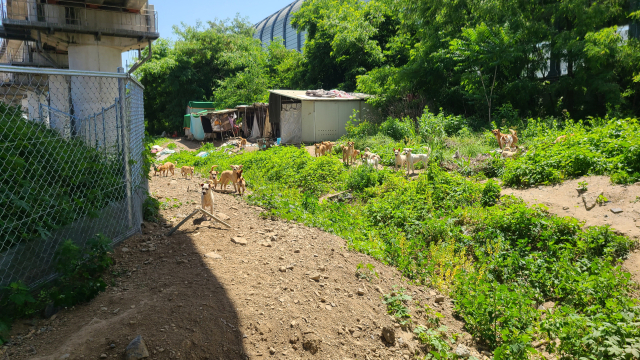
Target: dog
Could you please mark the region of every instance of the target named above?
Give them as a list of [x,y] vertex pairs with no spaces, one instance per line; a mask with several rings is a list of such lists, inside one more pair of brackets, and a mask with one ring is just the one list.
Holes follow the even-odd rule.
[[407,164],[407,175],[409,175],[410,169],[412,173],[415,173],[414,164],[422,161],[426,169],[427,165],[428,167],[428,162],[431,151],[431,149],[427,147],[427,154],[412,154],[412,148],[405,148],[404,150],[406,154]]
[[242,170],[243,165],[231,165],[232,170],[226,170],[221,173],[218,182],[221,186],[221,190],[226,190],[227,185],[231,182],[234,188],[234,192],[237,192],[237,185],[236,185],[238,177],[238,172]]
[[313,146],[315,146],[315,157],[321,156],[325,155],[326,149],[325,145],[322,143],[317,143]]
[[171,172],[172,176],[174,175],[175,167],[174,163],[168,162],[155,169],[155,170],[161,174],[163,174],[166,176],[168,175],[169,171]]
[[360,151],[356,149],[354,149],[352,153],[351,162],[351,164],[354,164],[357,158],[360,157]]
[[354,147],[355,143],[351,141],[349,141],[346,146],[342,146],[343,159],[343,163],[347,165],[349,165],[354,153]]
[[214,203],[212,181],[208,181],[207,183],[200,184],[202,192],[201,201],[201,208],[204,210],[208,210],[213,215],[213,207]]
[[452,157],[453,159],[457,159],[461,158],[461,153],[460,155],[459,148]]
[[242,171],[241,169],[238,173],[237,183],[236,181],[236,183],[239,195],[242,196],[246,190],[246,184],[245,180],[242,175]]
[[506,147],[505,148],[502,152],[502,157],[505,158],[512,158],[519,152],[519,148],[516,146],[514,149]]
[[[561,135],[563,136],[559,136],[554,142],[554,143],[558,143],[562,141],[566,140],[567,136],[568,135]],[[576,134],[571,134],[568,136],[573,136]]]
[[517,134],[518,133],[514,130],[510,129],[508,130],[512,133],[510,134],[505,134],[501,133],[499,129],[494,129],[496,130],[492,130],[492,132],[496,137],[497,140],[499,144],[500,149],[504,149],[506,147],[512,148],[511,147],[516,145],[518,141]]
[[158,168],[157,164],[153,164],[154,176],[156,176],[160,173],[159,166]]
[[363,164],[371,165],[372,166],[376,169],[378,168],[379,163],[381,159],[377,154],[369,153],[367,154],[366,152],[361,154],[361,159]]
[[218,181],[217,177],[218,173],[219,172],[214,169],[218,167],[218,165],[214,165],[210,168],[212,169],[208,172],[210,173],[209,179],[212,180],[213,184],[213,189],[216,189]]
[[244,148],[246,147],[247,141],[246,139],[241,137],[240,140],[239,146],[240,148]]
[[335,146],[335,144],[334,142],[326,141],[321,143],[325,146],[327,156],[328,155],[330,155],[332,151],[333,146]]
[[402,170],[402,169],[407,163],[407,156],[402,153],[401,149],[393,149],[395,157],[395,161],[394,170],[397,171],[399,166],[400,170]]
[[184,166],[182,167],[181,168],[181,176],[185,176],[186,178],[189,174],[193,179],[194,171],[194,167]]

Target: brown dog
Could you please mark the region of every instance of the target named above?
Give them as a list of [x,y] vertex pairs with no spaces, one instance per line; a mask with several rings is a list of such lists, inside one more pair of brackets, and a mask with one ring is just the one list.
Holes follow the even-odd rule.
[[238,171],[241,173],[243,165],[231,165],[232,170],[227,170],[221,173],[220,177],[218,180],[221,186],[221,190],[226,190],[227,185],[231,182],[234,188],[234,192],[237,192],[237,185],[236,185],[238,177]]
[[[561,135],[563,136],[559,136],[554,142],[554,143],[558,143],[562,141],[566,140],[567,136],[568,135]],[[570,134],[569,136],[574,136],[574,134]]]
[[181,176],[183,176],[188,177],[190,174],[191,178],[193,178],[194,172],[194,167],[185,166],[181,167]]
[[315,157],[321,156],[325,155],[326,149],[325,145],[322,143],[318,143],[314,145],[315,147]]
[[237,186],[237,190],[241,197],[242,196],[246,190],[246,184],[245,180],[242,175],[242,170],[239,170],[236,184]]
[[352,158],[354,158],[354,142],[350,141],[349,141],[345,147],[343,144],[342,148],[343,158],[343,163],[347,165],[349,165]]
[[326,154],[329,155],[331,154],[332,149],[335,144],[334,142],[326,141],[321,143],[326,147]]
[[212,180],[213,185],[213,189],[215,189],[217,185],[218,181],[217,177],[218,173],[218,172],[214,170],[214,169],[218,167],[218,165],[213,165],[215,166],[212,166],[210,171],[210,175],[209,179]]
[[157,168],[157,172],[166,176],[168,175],[169,171],[171,172],[172,176],[174,175],[175,167],[174,163],[168,162],[164,164]]
[[352,153],[351,162],[351,164],[354,164],[356,160],[356,159],[360,157],[360,153],[362,153],[358,150],[354,149]]
[[240,148],[245,148],[247,143],[247,140],[244,138],[240,138]]
[[492,130],[492,132],[496,137],[497,140],[499,144],[500,149],[504,149],[506,147],[512,148],[511,147],[516,145],[518,141],[517,134],[515,130],[510,129],[508,130],[512,133],[510,134],[505,134],[501,133],[499,129],[494,129],[496,130]]

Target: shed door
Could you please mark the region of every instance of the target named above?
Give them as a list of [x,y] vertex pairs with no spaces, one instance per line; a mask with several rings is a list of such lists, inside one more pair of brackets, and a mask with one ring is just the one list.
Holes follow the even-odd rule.
[[339,138],[339,102],[337,101],[315,101],[315,126],[316,130],[315,141],[317,142],[330,140],[330,142]]

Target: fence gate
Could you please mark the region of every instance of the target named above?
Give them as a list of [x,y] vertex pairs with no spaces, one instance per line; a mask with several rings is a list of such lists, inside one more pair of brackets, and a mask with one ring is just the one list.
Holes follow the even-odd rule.
[[71,240],[80,247],[97,234],[103,234],[117,243],[139,231],[142,220],[142,203],[146,188],[142,157],[144,132],[143,87],[126,74],[0,66],[0,179],[0,287],[19,280],[32,287],[55,277],[54,263],[56,251],[64,241]]

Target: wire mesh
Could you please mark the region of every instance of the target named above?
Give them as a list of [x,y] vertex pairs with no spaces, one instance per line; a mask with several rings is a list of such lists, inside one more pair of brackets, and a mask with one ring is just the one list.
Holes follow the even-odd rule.
[[139,231],[142,220],[142,203],[146,184],[142,169],[143,138],[144,134],[143,88],[124,74],[120,76],[97,76],[93,73],[35,69],[30,72],[22,68],[13,72],[4,68],[0,75],[0,184],[0,287],[19,280],[32,287],[56,276],[54,267],[56,251],[64,241],[70,240],[82,248],[95,234],[102,234],[112,239],[114,244]]

